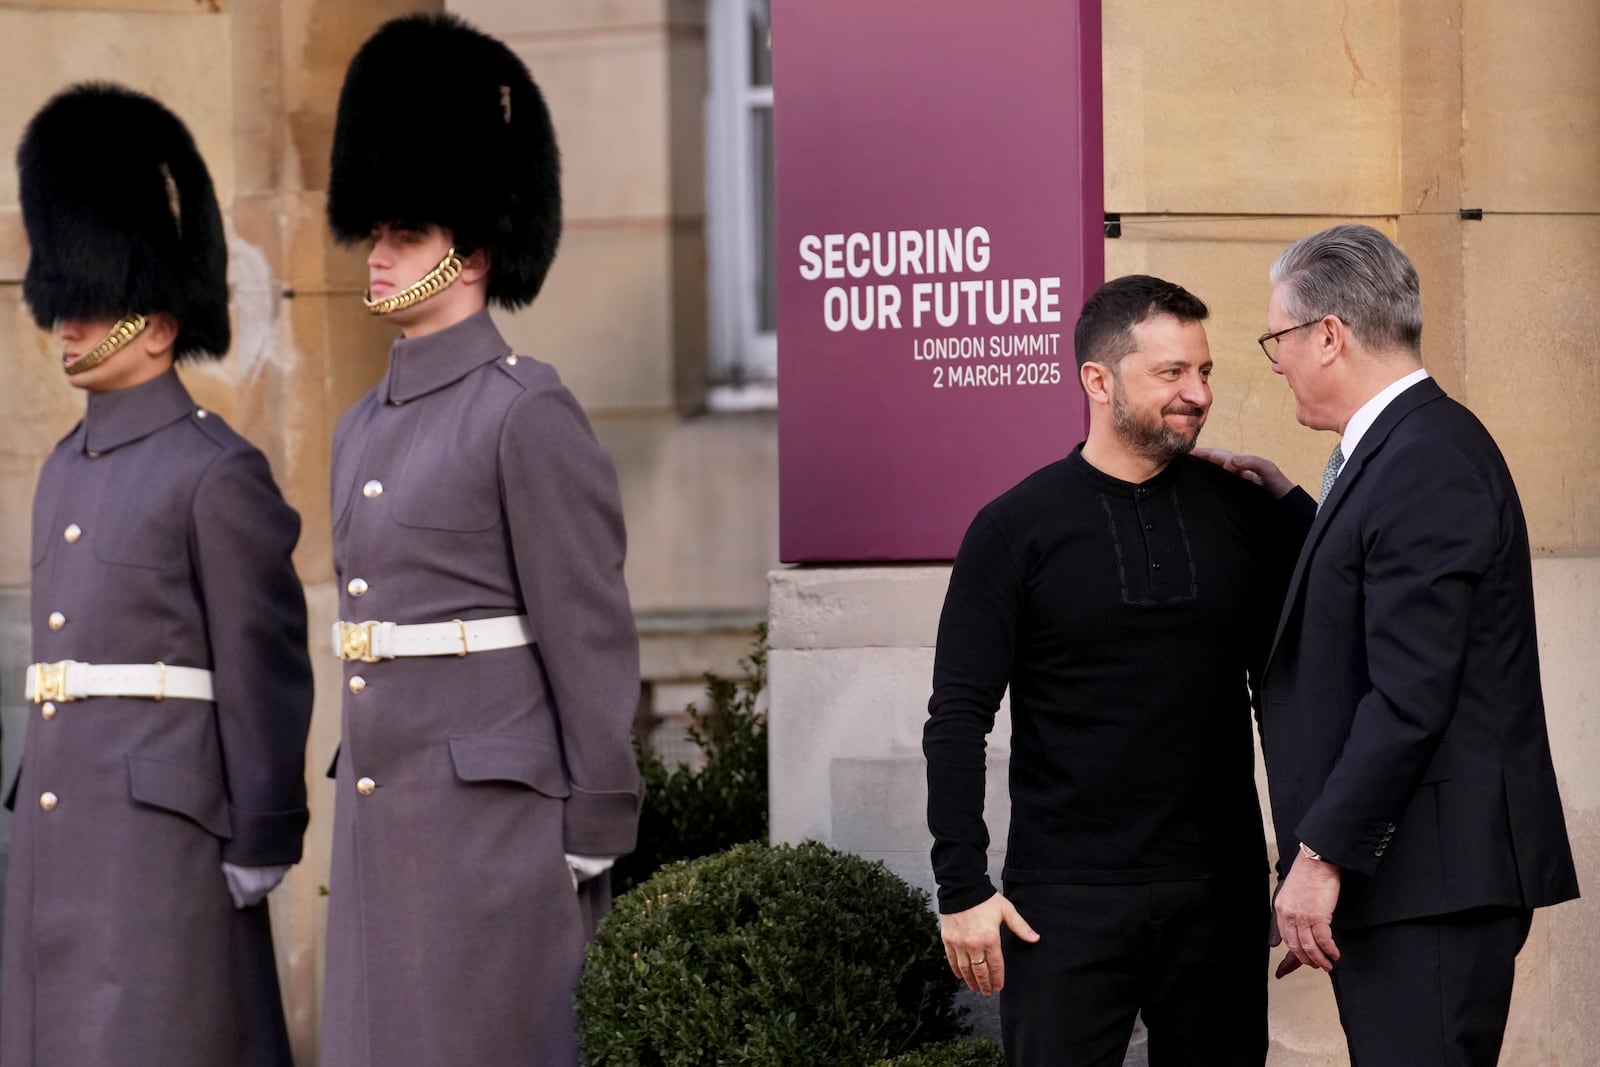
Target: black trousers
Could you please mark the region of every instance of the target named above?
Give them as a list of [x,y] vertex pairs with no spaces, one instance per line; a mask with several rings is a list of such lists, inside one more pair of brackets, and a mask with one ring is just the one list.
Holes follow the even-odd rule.
[[1515,958],[1527,939],[1533,913],[1528,909],[1486,908],[1442,916],[1333,933],[1342,955],[1330,974],[1353,1067],[1493,1067],[1498,1061],[1512,994]]
[[1144,1014],[1150,1067],[1260,1067],[1267,1053],[1266,984],[1268,897],[1264,872],[1260,879],[1188,881],[1122,885],[1008,885],[1005,893],[1042,939],[1030,945],[1001,930],[1006,973],[1000,1004],[1003,1042],[1009,1067],[1121,1067],[1138,1013]]

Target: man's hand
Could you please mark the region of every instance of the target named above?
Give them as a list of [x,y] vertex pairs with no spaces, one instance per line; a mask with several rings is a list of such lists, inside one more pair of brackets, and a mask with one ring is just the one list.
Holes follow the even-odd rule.
[[1194,456],[1216,464],[1226,470],[1267,489],[1275,498],[1281,498],[1294,488],[1294,483],[1270,460],[1254,455],[1235,453],[1224,449],[1207,447],[1196,447],[1191,451]]
[[[1281,979],[1296,970],[1301,966],[1300,960],[1292,954],[1286,954],[1276,969],[1274,975],[1275,979]],[[1279,932],[1275,910],[1269,907],[1269,918],[1268,943],[1269,949],[1278,947],[1282,942],[1282,938]]]
[[969,988],[986,996],[1001,990],[1004,984],[1004,963],[1000,946],[999,928],[1003,922],[1021,940],[1037,943],[1039,937],[1004,896],[998,892],[980,904],[963,912],[940,915],[940,928],[948,962],[954,974],[965,981]]
[[[1311,858],[1302,851],[1295,859],[1275,899],[1276,930],[1298,964],[1307,964],[1329,972],[1340,955],[1331,933],[1331,921],[1341,888],[1341,871],[1336,865]],[[1279,969],[1279,978],[1293,970],[1286,962]]]

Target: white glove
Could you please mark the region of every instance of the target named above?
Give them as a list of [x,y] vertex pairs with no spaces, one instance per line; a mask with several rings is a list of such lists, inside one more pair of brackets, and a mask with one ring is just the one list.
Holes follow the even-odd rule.
[[566,854],[565,858],[573,880],[574,890],[578,888],[580,882],[587,881],[609,870],[614,864],[618,856],[586,856]]
[[228,888],[236,909],[241,909],[258,904],[280,883],[293,865],[262,867],[239,866],[223,861],[222,866]]

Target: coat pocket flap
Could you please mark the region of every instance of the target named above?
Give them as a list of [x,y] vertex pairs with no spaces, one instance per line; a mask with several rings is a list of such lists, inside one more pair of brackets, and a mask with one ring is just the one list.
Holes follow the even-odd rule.
[[131,796],[136,802],[184,816],[218,838],[227,839],[233,835],[225,790],[220,782],[181,765],[163,760],[129,756],[128,763]]
[[465,782],[485,782],[496,781],[522,784],[548,797],[563,799],[569,796],[570,789],[558,749],[553,744],[534,737],[503,734],[454,735],[449,741],[453,763],[458,777]]

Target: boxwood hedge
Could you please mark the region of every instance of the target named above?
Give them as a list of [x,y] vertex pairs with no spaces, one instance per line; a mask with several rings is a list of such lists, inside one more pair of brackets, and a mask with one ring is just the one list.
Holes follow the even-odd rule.
[[590,948],[577,997],[580,1037],[589,1067],[699,1067],[705,1063],[789,1067],[800,1064],[866,1065],[957,1036],[961,1029],[953,1002],[957,984],[946,965],[929,899],[878,864],[810,842],[797,846],[740,845],[714,856],[673,864],[619,899]]

